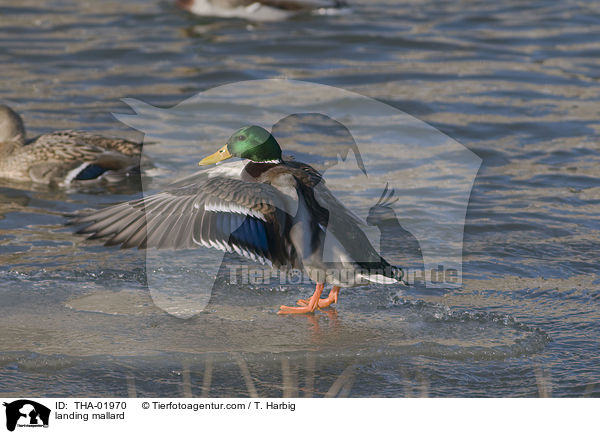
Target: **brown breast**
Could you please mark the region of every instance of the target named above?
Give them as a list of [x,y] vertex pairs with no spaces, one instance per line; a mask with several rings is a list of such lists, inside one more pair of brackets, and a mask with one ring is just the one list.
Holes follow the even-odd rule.
[[241,174],[241,180],[248,182],[259,182],[258,179],[264,173],[270,169],[280,164],[281,163],[258,163],[250,161],[244,168]]

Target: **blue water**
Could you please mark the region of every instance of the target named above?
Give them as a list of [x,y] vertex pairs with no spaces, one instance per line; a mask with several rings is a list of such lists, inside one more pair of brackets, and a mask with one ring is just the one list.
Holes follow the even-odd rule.
[[[213,86],[254,79],[290,78],[338,87],[378,99],[425,122],[467,147],[482,159],[467,209],[463,251],[463,284],[460,288],[412,289],[378,286],[342,290],[338,310],[309,317],[275,316],[278,306],[311,295],[311,285],[232,284],[223,264],[210,304],[204,312],[184,321],[155,307],[148,290],[144,252],[111,249],[82,239],[63,227],[64,214],[140,196],[134,185],[105,191],[34,191],[2,182],[0,193],[0,396],[457,396],[600,396],[600,277],[597,272],[600,247],[600,73],[600,11],[595,2],[432,2],[354,1],[351,13],[335,16],[302,15],[285,22],[262,23],[191,16],[165,1],[104,2],[56,0],[45,2],[7,0],[0,7],[0,100],[22,113],[30,136],[57,129],[81,129],[142,140],[142,134],[115,119],[110,113],[132,113],[121,98],[135,98],[165,109]],[[191,156],[181,152],[156,162],[159,173],[172,173],[189,162]],[[226,265],[250,265],[228,254]],[[383,160],[374,172],[390,170]],[[177,275],[176,267],[162,272]]]

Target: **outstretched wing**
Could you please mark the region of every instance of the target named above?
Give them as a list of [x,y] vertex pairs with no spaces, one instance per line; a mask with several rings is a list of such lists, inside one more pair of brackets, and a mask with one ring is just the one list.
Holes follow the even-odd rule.
[[257,261],[278,266],[288,264],[294,251],[285,234],[285,226],[290,223],[290,217],[285,211],[285,206],[277,189],[267,184],[248,182],[228,176],[219,167],[212,171],[204,171],[178,182],[169,190],[140,199],[115,205],[74,219],[74,224],[88,224],[78,232],[90,234],[90,238],[105,239],[105,245],[119,245],[123,248],[187,249],[202,246],[236,253]]

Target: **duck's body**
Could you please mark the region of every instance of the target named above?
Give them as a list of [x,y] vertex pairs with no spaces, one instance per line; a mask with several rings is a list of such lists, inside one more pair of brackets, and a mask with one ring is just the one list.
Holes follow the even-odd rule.
[[131,141],[71,130],[47,133],[29,141],[25,140],[25,130],[20,116],[7,106],[0,106],[0,178],[12,181],[64,187],[72,184],[100,180],[117,181],[133,171],[138,171],[142,144]]
[[[301,307],[282,307],[280,313],[307,313],[336,302],[339,287],[361,285],[374,281],[384,283],[401,282],[402,270],[392,266],[375,251],[359,226],[361,222],[335,198],[325,185],[319,173],[308,165],[293,161],[282,161],[280,151],[278,155],[262,156],[237,151],[238,156],[252,158],[210,168],[176,183],[171,189],[139,200],[118,204],[76,219],[75,223],[89,224],[79,232],[91,234],[91,238],[105,238],[107,245],[120,245],[124,248],[193,248],[201,246],[239,254],[280,269],[303,269],[317,284],[317,290],[310,300],[300,300]],[[213,163],[231,156],[227,147],[235,140],[234,135],[227,146],[202,162]],[[325,283],[334,285],[329,298],[319,301]],[[248,142],[251,133],[247,131],[237,136]]]
[[296,14],[309,11],[326,12],[337,10],[346,6],[346,2],[339,0],[177,0],[178,6],[194,14],[202,16],[209,16],[229,18],[242,18],[257,21],[277,21],[286,19]]

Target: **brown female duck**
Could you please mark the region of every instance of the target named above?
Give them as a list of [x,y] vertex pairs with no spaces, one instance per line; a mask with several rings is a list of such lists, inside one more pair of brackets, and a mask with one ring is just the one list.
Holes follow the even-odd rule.
[[0,178],[11,181],[63,187],[79,183],[102,180],[112,182],[119,181],[132,172],[138,170],[142,144],[122,139],[111,138],[89,133],[71,130],[47,133],[27,142],[24,125],[20,116],[8,106],[0,105]]

